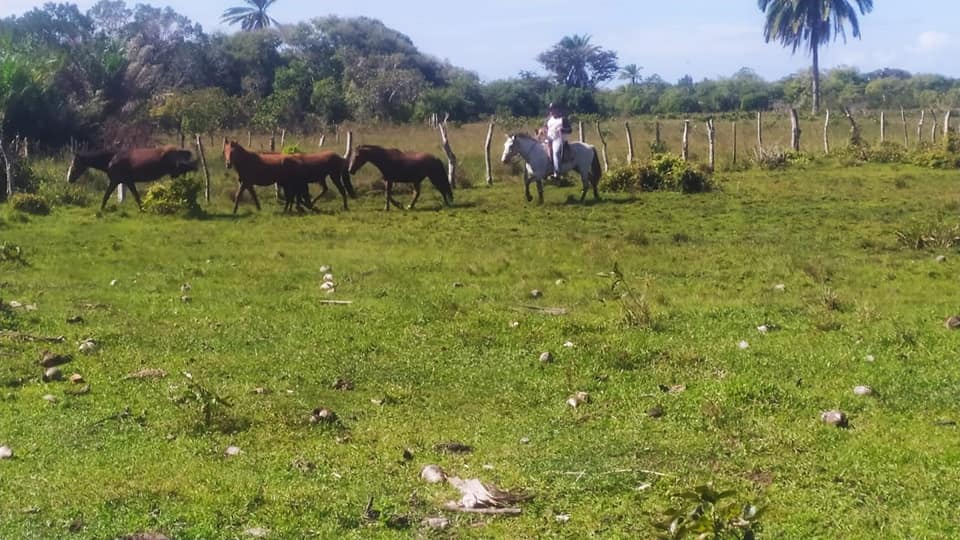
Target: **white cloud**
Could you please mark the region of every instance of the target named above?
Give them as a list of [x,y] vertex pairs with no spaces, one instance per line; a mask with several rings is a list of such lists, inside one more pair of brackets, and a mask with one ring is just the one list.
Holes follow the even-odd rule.
[[926,31],[919,34],[913,48],[916,52],[925,53],[936,52],[946,48],[950,45],[951,40],[951,36],[943,32],[935,31]]

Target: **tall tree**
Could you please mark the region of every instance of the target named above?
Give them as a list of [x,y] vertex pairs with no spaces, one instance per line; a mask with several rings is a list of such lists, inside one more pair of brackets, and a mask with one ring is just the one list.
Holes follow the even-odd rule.
[[860,38],[860,31],[857,8],[862,16],[873,10],[873,0],[855,0],[851,3],[847,0],[758,0],[758,6],[766,15],[764,30],[765,42],[779,41],[784,47],[791,47],[793,53],[804,46],[810,49],[813,61],[812,70],[813,114],[819,113],[820,97],[819,48],[840,36],[846,41],[846,23],[850,26],[853,37]]
[[225,10],[222,16],[221,21],[231,25],[240,23],[242,31],[252,31],[266,29],[273,25],[278,25],[279,23],[267,14],[267,9],[277,1],[275,0],[243,0],[246,5],[233,7]]
[[623,66],[620,70],[619,79],[629,81],[629,86],[636,86],[641,79],[640,73],[643,68],[635,64],[630,64]]
[[611,79],[616,73],[618,69],[617,60],[617,53],[605,50],[598,46],[592,44],[588,35],[575,35],[565,37],[550,49],[538,55],[537,59],[547,70],[555,75],[557,83],[575,88],[594,88],[600,83]]

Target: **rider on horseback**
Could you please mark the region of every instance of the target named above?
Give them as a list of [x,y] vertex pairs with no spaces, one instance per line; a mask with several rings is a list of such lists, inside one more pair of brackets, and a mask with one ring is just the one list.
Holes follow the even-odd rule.
[[544,131],[549,150],[550,150],[554,168],[553,175],[556,179],[559,175],[566,135],[572,133],[572,129],[560,106],[554,103],[550,103],[548,109],[548,114],[545,124]]

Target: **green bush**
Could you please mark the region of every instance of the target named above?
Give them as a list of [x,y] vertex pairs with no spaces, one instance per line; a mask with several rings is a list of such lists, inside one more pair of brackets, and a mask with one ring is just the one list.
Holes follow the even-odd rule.
[[62,182],[46,182],[41,184],[39,193],[54,205],[85,207],[90,204],[90,198],[88,190],[82,186],[77,184],[69,184]]
[[696,193],[709,191],[715,188],[715,184],[708,171],[696,168],[674,154],[666,153],[656,155],[646,162],[637,162],[612,168],[601,177],[600,188],[605,191],[622,192],[667,190],[688,193]]
[[46,215],[50,213],[50,204],[43,196],[30,193],[15,193],[11,198],[9,202],[12,208],[21,212],[33,215]]
[[198,202],[198,197],[202,187],[199,181],[191,176],[182,176],[168,183],[154,183],[144,196],[143,205],[145,211],[160,215],[169,215],[184,214],[190,216],[197,216],[203,214]]
[[755,154],[754,159],[758,167],[765,170],[776,170],[785,169],[791,167],[801,167],[809,165],[814,162],[814,158],[809,154],[801,152],[779,148],[774,148],[761,151],[755,150]]
[[282,153],[287,155],[298,154],[304,153],[298,144],[294,143],[287,145],[282,149]]
[[937,169],[944,169],[960,167],[960,155],[950,152],[945,148],[930,145],[926,145],[912,151],[908,157],[908,162],[921,167]]

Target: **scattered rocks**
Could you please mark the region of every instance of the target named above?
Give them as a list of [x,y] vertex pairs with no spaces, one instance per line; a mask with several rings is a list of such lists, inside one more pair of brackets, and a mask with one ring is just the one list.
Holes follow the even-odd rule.
[[0,460],[10,459],[14,456],[13,452],[11,448],[7,446],[0,446]]
[[947,257],[943,255],[940,255],[936,257],[935,260],[937,263],[942,263],[946,262],[947,258]]
[[421,471],[420,477],[424,481],[431,484],[443,483],[446,479],[446,474],[440,466],[436,465],[426,465]]
[[81,353],[90,354],[94,352],[98,349],[98,344],[92,339],[88,338],[81,343],[79,347],[79,350]]
[[325,273],[323,276],[322,280],[325,282],[334,282],[334,275],[330,273]]
[[327,265],[322,265],[319,270],[321,274],[327,274],[331,272],[332,270],[331,266]]
[[446,517],[429,517],[422,520],[422,525],[428,528],[440,530],[448,529],[450,522]]
[[335,285],[334,283],[329,281],[326,281],[321,284],[320,289],[326,291],[330,291],[335,289]]
[[563,347],[568,348],[572,348],[576,345],[571,341],[567,341],[563,343]]
[[573,408],[578,408],[582,404],[589,403],[590,397],[587,392],[579,391],[572,395],[567,399],[566,403]]
[[310,417],[310,422],[315,424],[320,423],[332,423],[336,422],[338,418],[334,411],[324,408],[314,409]]
[[15,309],[19,309],[23,307],[22,303],[18,301],[10,301],[8,304],[10,308]]
[[846,414],[839,410],[830,410],[822,413],[820,418],[822,422],[839,428],[844,428],[848,427],[848,419]]
[[947,318],[944,322],[945,328],[952,330],[960,329],[960,316],[954,315]]
[[566,523],[570,521],[571,517],[569,514],[558,514],[554,516],[557,523]]
[[60,369],[56,367],[51,367],[46,369],[42,377],[42,382],[55,382],[63,380],[63,375]]
[[240,455],[242,451],[239,447],[231,445],[225,449],[225,456],[232,457]]
[[741,350],[747,350],[750,346],[750,345],[747,341],[743,340],[742,340],[738,342],[738,348]]
[[69,381],[74,384],[84,384],[85,380],[83,376],[77,373],[73,373],[69,378]]
[[549,363],[553,362],[554,358],[551,352],[547,351],[541,353],[539,357],[539,361],[542,363]]
[[63,365],[70,362],[73,358],[68,355],[60,355],[60,354],[45,350],[41,353],[41,357],[39,362],[40,366],[47,368]]
[[859,385],[854,387],[853,391],[855,395],[860,396],[871,396],[875,393],[872,387],[863,385]]
[[530,292],[530,294],[531,298],[536,299],[542,298],[543,297],[543,293],[540,289],[535,289]]

